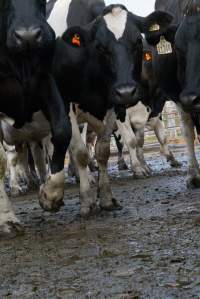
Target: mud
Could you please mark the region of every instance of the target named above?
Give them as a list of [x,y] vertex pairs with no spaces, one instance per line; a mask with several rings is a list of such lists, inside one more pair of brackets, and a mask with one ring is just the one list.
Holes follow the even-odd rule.
[[183,299],[200,298],[200,190],[187,190],[185,182],[186,164],[184,155],[177,153],[178,159],[183,162],[183,166],[180,170],[171,168],[158,156],[149,155],[148,162],[154,170],[154,176],[145,180],[133,180],[130,172],[126,171],[119,174],[114,164],[110,162],[110,171],[113,190],[115,196],[124,207],[121,211],[107,212],[101,212],[98,216],[85,220],[80,219],[79,211],[78,188],[73,182],[66,184],[65,207],[56,214],[44,213],[39,207],[36,194],[31,194],[12,200],[18,215],[24,223],[25,235],[14,239],[0,240],[0,299],[69,299],[101,298],[116,299],[171,299],[178,298]]

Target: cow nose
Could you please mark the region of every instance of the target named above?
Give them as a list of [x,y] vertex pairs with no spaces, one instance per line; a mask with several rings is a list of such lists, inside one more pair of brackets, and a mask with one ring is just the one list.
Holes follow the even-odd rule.
[[198,106],[199,106],[200,109],[200,96],[194,95],[189,95],[187,96],[182,96],[180,97],[180,101],[184,109],[185,108],[187,110],[191,110]]
[[17,42],[19,46],[26,45],[30,44],[30,45],[39,43],[41,41],[42,37],[42,32],[41,28],[37,28],[21,29],[15,30],[14,35]]
[[121,104],[131,104],[133,102],[133,98],[136,91],[136,87],[134,86],[130,86],[126,87],[122,87],[116,88],[115,92],[116,92],[117,99],[120,105]]

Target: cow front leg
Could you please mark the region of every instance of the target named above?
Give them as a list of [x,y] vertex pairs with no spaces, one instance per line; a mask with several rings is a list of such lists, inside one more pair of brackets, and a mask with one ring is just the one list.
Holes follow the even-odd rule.
[[58,211],[63,204],[64,192],[64,164],[66,152],[68,148],[71,138],[71,124],[68,116],[62,99],[55,83],[53,79],[49,76],[50,77],[46,78],[45,85],[40,86],[40,91],[43,96],[42,100],[44,104],[43,112],[46,116],[50,124],[52,136],[51,141],[53,148],[53,153],[52,158],[50,162],[50,168],[51,172],[45,182],[40,188],[39,201],[41,206],[44,210],[51,211]]
[[70,153],[72,154],[73,158],[74,161],[77,168],[80,180],[80,192],[81,212],[81,216],[85,217],[96,212],[97,210],[97,204],[96,199],[90,188],[90,179],[88,170],[89,156],[88,151],[85,145],[81,136],[76,117],[75,113],[73,112],[72,105],[71,106],[70,112],[70,116],[72,127],[72,137],[70,145]]
[[198,162],[196,158],[195,151],[195,146],[194,141],[195,143],[195,137],[194,124],[191,117],[190,113],[186,113],[181,109],[179,107],[179,111],[181,116],[182,132],[186,142],[188,158],[188,170],[187,187],[190,188],[199,188],[200,186],[200,171]]
[[117,125],[121,135],[128,149],[130,155],[131,165],[132,170],[135,178],[144,178],[148,176],[148,175],[147,171],[143,168],[139,160],[138,160],[136,148],[137,142],[136,137],[133,131],[129,120],[127,116],[126,119],[127,120],[123,123],[119,120],[117,120]]
[[19,220],[16,216],[14,212],[8,197],[5,191],[4,181],[4,177],[6,169],[6,154],[3,147],[1,141],[0,143],[0,235],[3,234],[17,234],[22,232],[23,230],[20,224]]
[[180,167],[181,165],[181,163],[176,160],[173,153],[169,148],[167,138],[166,131],[163,123],[161,119],[159,117],[156,121],[155,125],[153,128],[156,136],[160,144],[160,150],[161,154],[165,156],[167,161],[168,162],[169,162],[172,167]]
[[105,210],[112,210],[117,208],[121,208],[121,207],[113,197],[110,183],[107,168],[108,170],[108,162],[110,155],[110,138],[106,138],[100,137],[98,135],[95,150],[95,154],[98,164],[99,169],[98,190],[98,194],[100,203],[100,207]]

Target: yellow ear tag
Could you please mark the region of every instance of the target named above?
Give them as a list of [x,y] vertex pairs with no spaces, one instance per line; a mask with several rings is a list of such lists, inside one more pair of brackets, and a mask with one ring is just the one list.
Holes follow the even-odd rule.
[[78,34],[74,34],[74,36],[72,38],[72,44],[79,47],[81,46],[80,36]]
[[159,31],[160,29],[160,25],[158,24],[153,24],[149,29],[150,33],[151,32]]
[[160,38],[160,42],[157,45],[157,51],[159,55],[171,54],[173,52],[171,43],[167,41],[164,37],[165,36],[161,36]]
[[153,59],[152,54],[151,52],[145,52],[143,55],[143,60],[147,62],[148,62],[152,61],[152,57]]

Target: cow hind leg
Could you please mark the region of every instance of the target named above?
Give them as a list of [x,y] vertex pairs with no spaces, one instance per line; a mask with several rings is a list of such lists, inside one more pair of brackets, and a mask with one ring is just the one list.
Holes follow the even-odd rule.
[[144,128],[140,129],[136,129],[135,132],[137,143],[136,149],[137,157],[141,164],[143,168],[144,168],[148,175],[151,175],[152,171],[151,169],[145,160],[144,155],[144,149],[143,151],[144,143]]
[[124,145],[121,139],[121,135],[114,132],[114,134],[113,132],[114,137],[118,152],[118,169],[119,171],[128,170],[128,167],[126,163],[123,155],[123,151]]
[[19,174],[17,170],[18,162],[18,154],[16,151],[14,146],[6,146],[6,151],[8,168],[9,172],[9,182],[10,192],[11,196],[15,197],[18,196],[23,193],[23,190],[20,184]]
[[155,134],[160,144],[160,150],[161,154],[163,154],[166,158],[167,162],[169,162],[172,167],[180,167],[181,165],[181,163],[176,160],[173,153],[169,148],[167,140],[166,131],[164,127],[164,125],[162,121],[158,118],[155,125],[153,129],[154,129]]
[[124,123],[120,122],[122,121],[117,120],[117,125],[121,135],[128,149],[130,155],[131,163],[131,167],[135,178],[143,178],[148,177],[148,173],[147,172],[142,166],[139,160],[138,159],[136,150],[137,142],[135,134],[133,131],[129,120],[125,120],[127,121]]
[[5,191],[4,181],[4,177],[6,169],[6,155],[3,147],[1,143],[0,144],[0,236],[4,235],[5,234],[13,234],[15,235],[23,232],[19,219],[17,218],[12,208],[11,204]]

